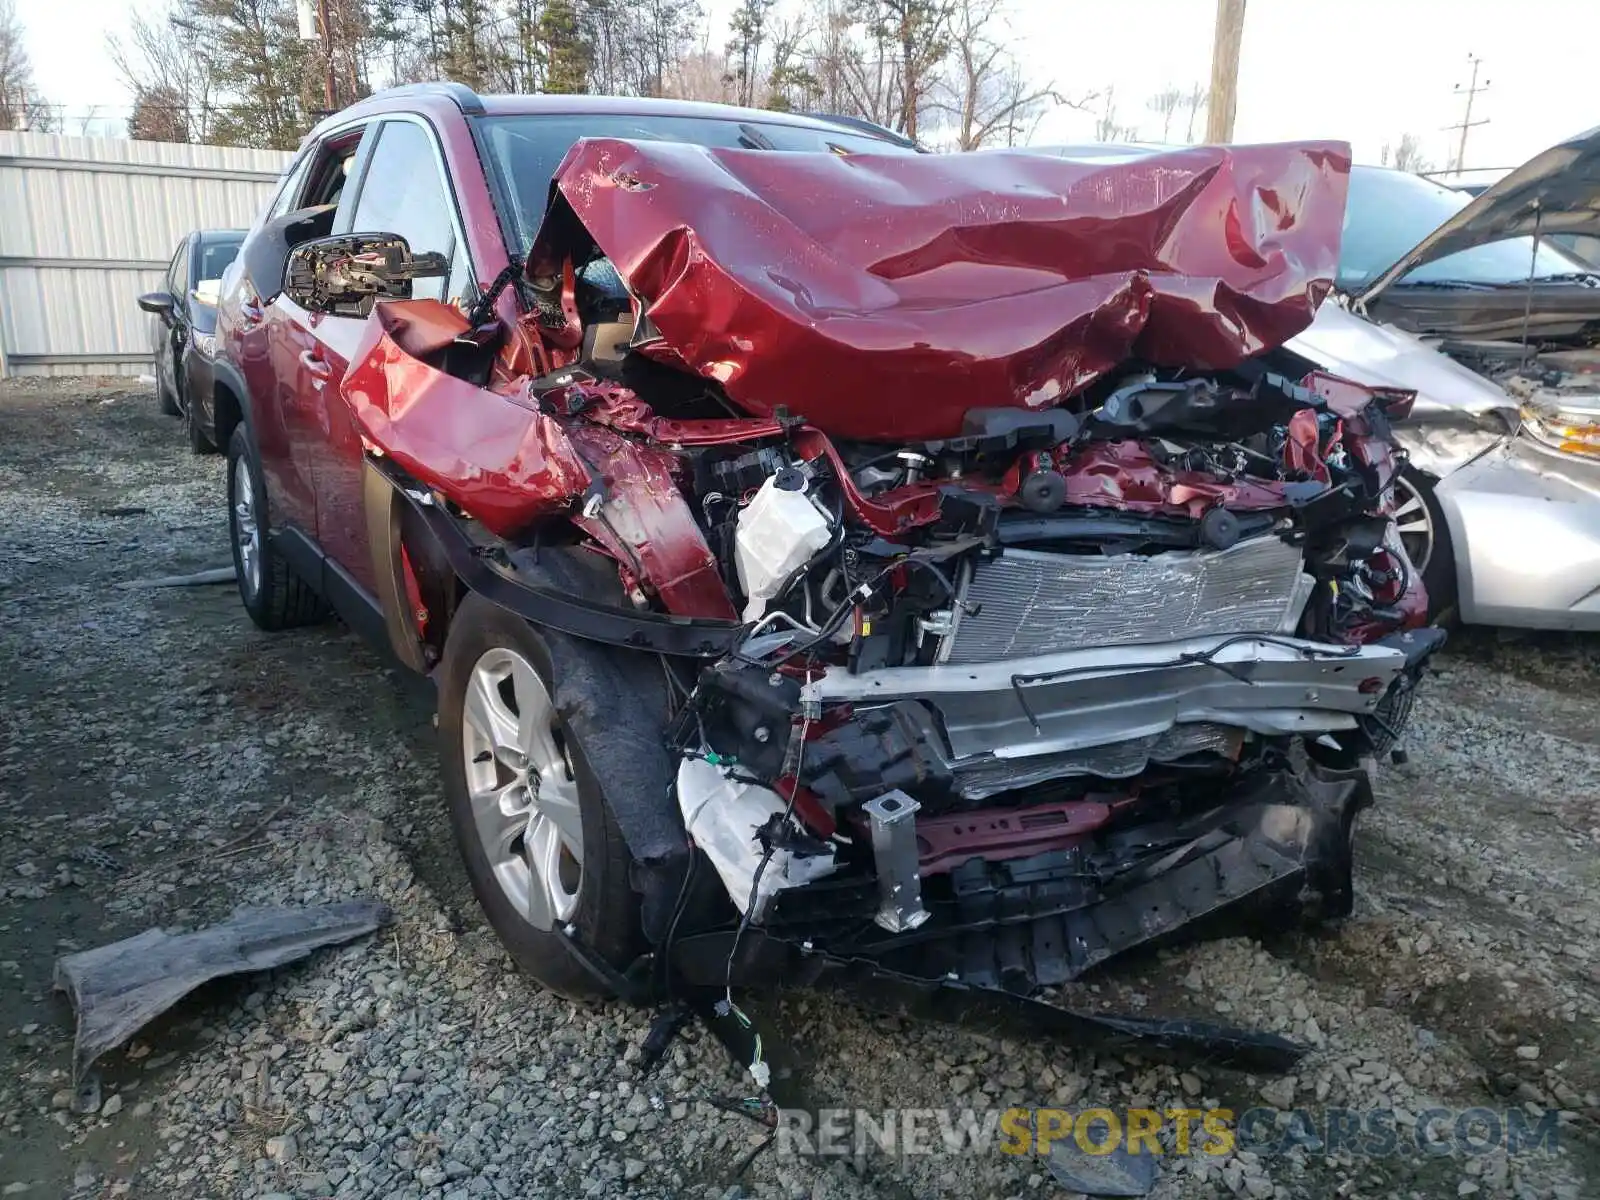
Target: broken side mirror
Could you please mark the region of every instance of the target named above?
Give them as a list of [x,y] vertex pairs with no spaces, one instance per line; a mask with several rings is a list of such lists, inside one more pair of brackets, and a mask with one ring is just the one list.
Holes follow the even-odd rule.
[[377,301],[411,299],[413,279],[448,275],[449,263],[445,256],[433,251],[414,256],[404,238],[388,232],[328,236],[301,243],[290,250],[283,279],[283,294],[308,311],[345,316],[366,317]]
[[176,300],[169,292],[158,291],[144,294],[138,297],[136,303],[142,311],[158,316],[167,325],[172,321]]

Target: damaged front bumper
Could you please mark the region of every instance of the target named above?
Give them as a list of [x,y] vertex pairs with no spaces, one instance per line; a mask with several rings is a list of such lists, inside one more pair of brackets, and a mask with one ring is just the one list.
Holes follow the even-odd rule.
[[[820,833],[810,844],[722,838],[711,858],[728,896],[751,898],[739,924],[701,931],[666,947],[673,969],[687,985],[827,985],[898,1008],[992,1011],[997,1004],[1036,1022],[1082,1020],[1037,1000],[1042,990],[1070,982],[1120,954],[1192,935],[1343,917],[1352,906],[1352,838],[1356,815],[1371,803],[1375,750],[1402,718],[1420,669],[1445,636],[1423,628],[1364,646],[1334,646],[1278,634],[1231,635],[1089,649],[1003,662],[825,673],[801,685],[751,670],[703,710],[713,726],[793,728],[801,753],[786,767],[752,766],[753,775],[790,780],[780,791],[737,777],[738,764],[685,758],[677,792],[692,838],[709,851],[716,838],[705,822],[734,812],[739,829],[776,829],[794,812]],[[1240,1055],[1282,1056],[1242,1032],[1186,1027],[1169,1049],[1241,1045]]]
[[[1270,765],[1241,783],[1226,803],[1185,817],[1118,828],[1106,822],[1106,806],[1087,801],[1081,828],[1056,848],[1024,858],[994,861],[979,854],[946,873],[924,877],[925,916],[910,929],[884,929],[885,879],[847,871],[776,892],[761,923],[697,931],[668,943],[661,952],[677,986],[705,993],[730,987],[822,987],[882,1012],[989,1028],[1008,1026],[1104,1049],[1130,1048],[1248,1070],[1288,1071],[1303,1051],[1283,1037],[1183,1019],[1151,1019],[1078,1011],[1052,1003],[1043,990],[1068,982],[1115,956],[1204,929],[1226,911],[1232,927],[1347,915],[1352,904],[1352,841],[1355,817],[1373,801],[1368,767],[1337,771],[1304,759]],[[913,855],[929,849],[913,834]]]
[[1192,753],[1204,747],[1236,751],[1241,735],[1316,735],[1354,729],[1361,717],[1371,715],[1407,665],[1406,653],[1384,645],[1338,647],[1281,635],[1231,635],[1162,643],[1097,648],[984,664],[887,669],[855,675],[835,668],[801,690],[804,702],[884,703],[910,699],[930,706],[947,738],[960,794],[972,799],[1029,782],[1081,773],[1116,778],[1139,774],[1154,756]]

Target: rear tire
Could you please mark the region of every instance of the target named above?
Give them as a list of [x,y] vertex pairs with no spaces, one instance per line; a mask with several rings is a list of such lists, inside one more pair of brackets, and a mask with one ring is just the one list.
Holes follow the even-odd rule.
[[[451,822],[470,884],[492,928],[519,967],[547,989],[572,999],[609,996],[611,990],[571,954],[559,927],[570,924],[586,947],[620,970],[628,966],[640,948],[640,899],[630,884],[630,853],[580,742],[556,702],[583,691],[587,678],[556,679],[547,634],[477,595],[468,595],[453,616],[438,675],[438,720],[442,779]],[[564,649],[582,655],[604,652],[571,641]],[[620,698],[578,696],[579,703],[615,704]],[[485,733],[488,725],[498,725],[508,735],[499,741]],[[555,833],[539,824],[547,820],[559,827]],[[540,867],[555,865],[547,880]]]
[[1396,523],[1413,565],[1420,573],[1429,598],[1428,617],[1433,624],[1451,624],[1457,615],[1458,591],[1455,559],[1450,531],[1435,494],[1436,479],[1407,464],[1396,481]]
[[227,494],[230,541],[241,600],[254,623],[263,630],[276,631],[318,622],[326,615],[326,607],[320,596],[273,550],[269,536],[267,496],[260,468],[243,422],[235,427],[228,448]]

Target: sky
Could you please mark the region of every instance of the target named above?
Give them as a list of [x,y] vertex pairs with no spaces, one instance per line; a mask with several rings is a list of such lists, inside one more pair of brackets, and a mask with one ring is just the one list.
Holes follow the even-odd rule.
[[[1474,118],[1489,122],[1470,130],[1466,164],[1472,168],[1512,168],[1553,143],[1600,124],[1600,90],[1595,89],[1595,60],[1600,51],[1600,4],[1592,0],[1248,0],[1239,82],[1235,141],[1335,138],[1351,141],[1357,161],[1377,162],[1382,148],[1409,132],[1419,137],[1423,155],[1441,168],[1453,159],[1455,134],[1444,129],[1462,118],[1463,100],[1451,90],[1469,81],[1471,53],[1483,58]],[[1030,76],[1068,96],[1112,93],[1119,123],[1136,126],[1147,140],[1161,137],[1160,118],[1146,109],[1147,98],[1168,87],[1208,81],[1215,0],[1010,0],[1010,25]],[[105,35],[126,28],[128,0],[19,0],[38,85],[49,101],[66,106],[66,133],[101,133],[126,113],[129,100],[105,50]],[[1032,139],[1042,144],[1090,140],[1096,115],[1059,107],[1043,116]],[[733,0],[709,0],[713,22],[723,23]]]

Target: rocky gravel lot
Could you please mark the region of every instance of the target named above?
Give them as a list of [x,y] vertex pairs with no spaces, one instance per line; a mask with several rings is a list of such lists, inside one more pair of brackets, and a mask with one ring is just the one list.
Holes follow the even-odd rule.
[[[1019,1197],[1067,1195],[1038,1158],[996,1154],[871,1155],[826,1163],[764,1151],[736,1178],[763,1128],[709,1102],[751,1089],[711,1037],[692,1026],[650,1076],[637,1066],[651,1014],[615,1005],[585,1009],[542,994],[511,971],[466,893],[437,796],[429,698],[336,624],[270,637],[250,626],[231,587],[121,588],[123,582],[226,564],[220,459],[191,457],[147,389],[123,380],[0,382],[0,1055],[0,1193],[7,1197],[576,1197],[580,1196]],[[749,1006],[798,1064],[813,1101],[861,1108],[1036,1105],[1392,1110],[1404,1151],[1363,1158],[1306,1140],[1286,1152],[1162,1157],[1157,1197],[1574,1197],[1600,1195],[1600,638],[1458,635],[1420,698],[1404,764],[1388,768],[1360,834],[1357,916],[1339,929],[1260,942],[1242,936],[1145,957],[1071,990],[1073,1004],[1209,1018],[1287,1033],[1312,1047],[1296,1076],[1273,1079],[875,1017],[823,997],[795,996]],[[381,897],[398,917],[383,933],[270,974],[211,985],[98,1067],[95,1111],[71,1111],[71,1009],[50,989],[53,958],[162,924],[207,923],[242,903],[311,903],[358,895]],[[1421,1154],[1413,1130],[1429,1108],[1555,1113],[1557,1151]]]

